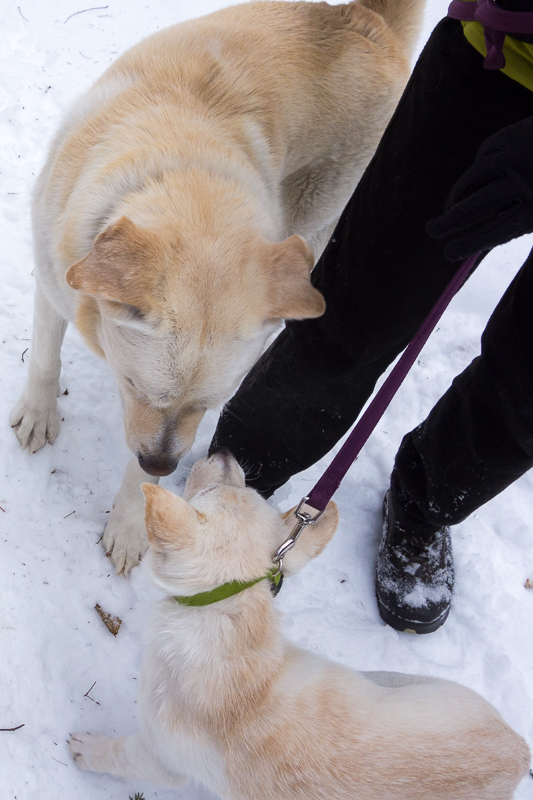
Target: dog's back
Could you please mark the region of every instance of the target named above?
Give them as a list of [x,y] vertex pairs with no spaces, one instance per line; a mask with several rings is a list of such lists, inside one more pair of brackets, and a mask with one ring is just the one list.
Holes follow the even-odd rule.
[[313,655],[288,647],[288,660],[268,709],[264,708],[255,723],[243,733],[234,761],[228,759],[237,798],[251,796],[260,800],[273,800],[277,795],[304,800],[310,798],[324,800],[430,800],[510,800],[517,785],[528,769],[530,754],[526,743],[503,720],[495,709],[476,693],[449,681],[390,673],[391,686],[374,681],[372,673],[360,674],[318,659]]
[[[198,716],[176,703],[172,714],[170,696],[183,695],[183,687],[194,679],[183,664],[174,664],[180,687],[168,685],[164,695],[153,684],[149,691],[152,702],[142,706],[152,719],[167,719],[168,725],[158,731],[158,738],[165,743],[165,751],[180,752],[176,771],[191,774],[227,800],[277,800],[280,796],[294,800],[473,800],[510,800],[517,785],[528,769],[530,754],[526,742],[507,725],[493,707],[473,691],[449,681],[406,675],[390,675],[392,686],[383,685],[382,676],[356,673],[287,644],[281,665],[272,672],[280,644],[271,630],[272,620],[267,613],[262,631],[259,619],[255,624],[255,634],[271,657],[256,667],[253,681],[248,674],[255,655],[250,648],[235,650],[235,637],[231,637],[231,653],[221,653],[218,635],[216,652],[205,653],[213,666],[210,676],[205,675],[203,655],[195,667],[195,696],[202,695]],[[241,598],[225,610],[237,627],[261,610],[252,598]],[[186,636],[178,647],[190,653],[191,640]],[[221,682],[218,666],[225,661],[226,680]],[[212,617],[208,611],[202,624],[211,629]],[[235,670],[227,669],[230,654]],[[251,603],[251,608],[244,613],[241,605]],[[183,617],[179,628],[189,627]],[[223,612],[218,622],[227,625]]]
[[[279,184],[315,161],[322,182],[327,158],[331,184],[344,169],[350,192],[368,161],[407,79],[413,36],[371,9],[389,12],[394,4],[371,1],[330,7],[325,3],[260,2],[240,5],[160,31],[130,49],[114,63],[72,109],[56,140],[36,190],[36,231],[56,227],[59,238],[55,247],[66,267],[85,256],[106,218],[124,195],[140,189],[145,182],[167,171],[205,164],[211,156],[224,165],[224,144],[240,142],[245,156],[255,163],[271,190],[272,214],[275,210]],[[419,30],[423,0],[405,0],[395,5],[413,7],[408,26],[410,33]],[[324,185],[321,200],[338,214],[345,202],[344,187],[337,187],[337,197],[332,199]],[[294,198],[290,191],[280,212],[290,217]],[[402,14],[391,14],[391,20],[403,19]]]

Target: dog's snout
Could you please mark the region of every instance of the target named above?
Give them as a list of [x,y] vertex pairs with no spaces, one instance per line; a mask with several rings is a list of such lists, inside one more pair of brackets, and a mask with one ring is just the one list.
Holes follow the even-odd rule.
[[224,447],[216,447],[209,451],[208,461],[216,464],[221,473],[224,480],[231,482],[233,474],[240,470],[237,460],[228,448]]
[[138,462],[141,468],[148,474],[152,476],[161,477],[169,475],[176,469],[179,459],[170,456],[160,455],[148,455],[138,454]]

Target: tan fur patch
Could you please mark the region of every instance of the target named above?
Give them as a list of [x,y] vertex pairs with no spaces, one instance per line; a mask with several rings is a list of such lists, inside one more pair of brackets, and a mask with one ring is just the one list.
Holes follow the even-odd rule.
[[138,307],[145,313],[149,313],[150,308],[149,300],[153,292],[154,279],[157,275],[157,266],[160,260],[160,255],[155,236],[147,231],[143,231],[126,217],[122,217],[118,222],[104,230],[97,238],[89,255],[69,268],[66,274],[67,284],[72,288],[83,293],[101,297]]
[[141,487],[146,499],[145,522],[150,543],[156,550],[170,546],[180,548],[193,541],[196,533],[196,527],[203,522],[203,516],[190,505],[177,496],[154,484],[144,483]]
[[77,309],[76,322],[79,331],[90,348],[101,358],[105,358],[105,354],[98,341],[98,327],[100,319],[100,313],[96,299],[89,295],[82,295],[79,300]]
[[321,316],[325,310],[325,302],[323,296],[309,283],[309,274],[314,264],[313,254],[304,240],[300,237],[295,235],[283,242],[270,246],[268,269],[270,286],[268,299],[269,307],[267,312],[269,316],[285,319],[301,319]]

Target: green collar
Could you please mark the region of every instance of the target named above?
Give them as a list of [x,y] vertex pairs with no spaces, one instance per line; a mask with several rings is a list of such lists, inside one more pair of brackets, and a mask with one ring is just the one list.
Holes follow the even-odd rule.
[[235,581],[229,582],[215,588],[215,589],[190,596],[174,596],[173,599],[181,605],[198,607],[209,605],[230,597],[266,579],[270,580],[271,589],[275,595],[281,586],[282,580],[282,574],[276,565],[265,575],[259,578],[246,582]]

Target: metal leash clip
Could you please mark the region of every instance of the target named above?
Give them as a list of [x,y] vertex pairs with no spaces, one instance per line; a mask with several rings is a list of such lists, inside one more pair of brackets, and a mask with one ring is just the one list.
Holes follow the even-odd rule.
[[314,517],[306,511],[301,510],[310,497],[306,495],[300,502],[294,511],[294,515],[297,521],[289,536],[277,549],[272,558],[273,563],[278,565],[278,570],[273,577],[281,575],[281,579],[277,588],[276,595],[281,587],[281,583],[283,579],[283,558],[295,545],[301,533],[306,526],[314,524],[323,514],[324,510],[317,512]]

